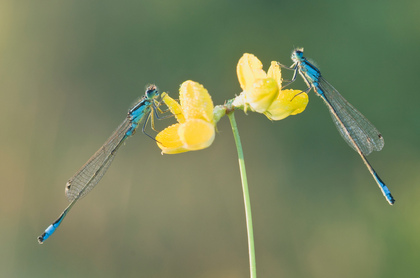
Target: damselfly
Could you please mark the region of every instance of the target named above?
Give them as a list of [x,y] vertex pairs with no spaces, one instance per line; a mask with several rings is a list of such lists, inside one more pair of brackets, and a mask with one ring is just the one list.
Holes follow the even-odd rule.
[[70,210],[76,202],[90,192],[96,186],[108,169],[114,158],[118,149],[127,138],[134,135],[141,121],[145,120],[142,131],[147,135],[144,131],[145,126],[152,112],[156,112],[157,106],[157,98],[159,95],[156,85],[150,85],[146,90],[145,95],[129,110],[126,118],[123,122],[96,153],[85,163],[67,183],[65,189],[65,193],[70,204],[67,207],[61,214],[56,221],[49,226],[42,235],[38,237],[38,242],[41,244],[54,233]]
[[360,156],[380,188],[387,201],[392,205],[395,201],[388,188],[375,171],[367,160],[365,156],[369,155],[372,151],[380,151],[384,145],[384,140],[380,132],[357,110],[341,96],[338,91],[321,76],[321,72],[303,56],[303,49],[295,49],[291,56],[293,63],[289,69],[295,70],[292,80],[286,86],[295,81],[298,72],[308,86],[307,92],[312,89],[323,99],[329,110],[333,120],[339,132],[344,139]]

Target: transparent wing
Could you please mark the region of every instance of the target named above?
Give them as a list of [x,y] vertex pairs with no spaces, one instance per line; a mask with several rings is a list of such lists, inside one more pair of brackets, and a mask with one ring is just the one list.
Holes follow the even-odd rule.
[[[364,155],[368,155],[373,151],[380,151],[384,145],[384,139],[378,130],[364,116],[342,97],[340,93],[330,84],[320,76],[318,85],[324,94],[323,98],[325,102],[330,109],[331,116],[339,132],[343,138],[353,149],[357,151],[354,142]],[[337,115],[338,119],[331,110],[333,109]],[[344,131],[344,127],[348,132],[348,133]]]
[[82,198],[84,196],[92,190],[104,175],[115,157],[117,150],[123,141],[127,138],[126,135],[131,126],[130,120],[127,117],[124,121],[97,152],[87,161],[67,183],[65,191],[67,198],[70,202],[76,199]]

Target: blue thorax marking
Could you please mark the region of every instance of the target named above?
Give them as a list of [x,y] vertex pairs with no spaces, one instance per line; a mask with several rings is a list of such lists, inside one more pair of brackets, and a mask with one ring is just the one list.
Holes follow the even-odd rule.
[[144,116],[150,112],[150,108],[152,100],[150,100],[144,97],[142,100],[131,109],[129,110],[128,115],[130,119],[131,124],[131,128],[126,132],[126,137],[133,135],[143,117]]
[[319,70],[313,65],[305,59],[300,65],[300,70],[303,74],[304,73],[311,83],[314,83],[318,81],[321,74]]
[[321,76],[321,74],[320,70],[311,63],[304,57],[302,56],[302,52],[300,52],[295,55],[295,62],[296,60],[298,70],[300,74],[309,88],[314,88],[317,93],[323,96],[324,93],[319,86],[319,80]]
[[305,78],[310,84],[317,83],[319,79],[321,76],[319,69],[309,62],[306,58],[302,57],[297,62],[298,68],[300,73],[305,76]]

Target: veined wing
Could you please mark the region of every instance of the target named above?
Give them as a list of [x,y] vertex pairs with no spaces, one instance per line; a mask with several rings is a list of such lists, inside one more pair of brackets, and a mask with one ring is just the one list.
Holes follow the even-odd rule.
[[68,200],[71,202],[76,199],[82,198],[84,196],[92,190],[100,180],[106,172],[115,157],[116,152],[119,147],[126,137],[126,132],[130,129],[131,125],[129,118],[126,118],[124,121],[97,152],[87,161],[67,183],[65,192]]
[[[332,111],[330,111],[333,120],[339,131],[339,132],[344,139],[353,149],[357,151],[354,142],[364,155],[368,155],[373,151],[380,151],[384,145],[384,139],[380,133],[362,114],[343,98],[339,92],[330,84],[320,76],[318,85],[324,94],[323,98],[329,108],[334,110],[339,118],[338,120]],[[343,125],[339,124],[341,120]],[[347,129],[347,132],[343,129]]]

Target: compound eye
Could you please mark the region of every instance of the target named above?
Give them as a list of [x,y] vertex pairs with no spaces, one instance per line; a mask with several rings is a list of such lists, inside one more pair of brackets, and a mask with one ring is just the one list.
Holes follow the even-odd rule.
[[156,86],[155,85],[151,85],[147,87],[146,91],[146,95],[148,98],[152,98],[158,96],[158,90]]

